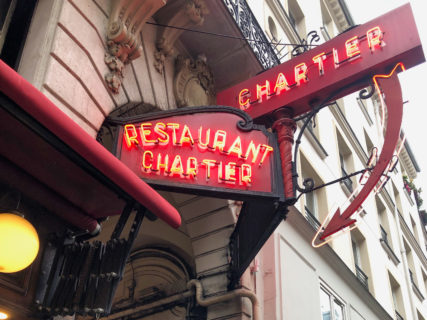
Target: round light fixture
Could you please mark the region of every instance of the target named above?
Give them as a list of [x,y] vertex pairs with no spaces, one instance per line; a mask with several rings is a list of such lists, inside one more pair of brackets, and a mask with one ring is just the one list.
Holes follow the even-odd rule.
[[[29,266],[33,262],[37,255],[39,248],[39,239],[36,231],[32,224],[22,217],[16,214],[10,213],[0,213],[0,272],[5,273],[10,273],[19,271]],[[0,319],[5,319],[7,318],[2,318],[0,313]]]
[[0,311],[0,320],[7,319],[8,319],[8,315],[5,313]]

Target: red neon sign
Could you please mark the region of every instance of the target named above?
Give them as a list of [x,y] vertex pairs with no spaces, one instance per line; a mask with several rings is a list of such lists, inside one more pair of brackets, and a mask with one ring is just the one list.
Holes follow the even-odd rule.
[[[379,182],[378,190],[387,182],[387,178],[383,179],[384,172],[388,172],[397,162],[394,156],[396,144],[399,138],[400,130],[400,125],[402,120],[403,108],[402,94],[400,84],[396,73],[398,68],[403,71],[405,67],[399,62],[388,75],[375,75],[373,79],[376,89],[379,94],[381,100],[381,104],[387,107],[388,114],[385,138],[384,139],[384,145],[378,160],[376,160],[377,155],[377,151],[373,152],[368,164],[372,164],[376,161],[376,164],[360,191],[342,214],[339,207],[325,227],[320,237],[321,241],[346,227],[350,226],[356,222],[352,217],[368,196],[376,187]],[[381,93],[385,94],[385,100],[384,102]],[[378,82],[381,81],[381,86]]]
[[310,111],[312,105],[324,100],[337,90],[345,87],[335,99],[362,88],[366,85],[366,81],[359,82],[373,74],[385,73],[387,68],[399,62],[403,62],[407,68],[425,61],[421,45],[409,3],[363,25],[354,28],[315,48],[265,72],[219,93],[217,97],[217,104],[235,107],[245,111],[253,118],[260,118],[283,106],[292,107],[296,116]]
[[[123,134],[123,139],[128,150],[138,150],[140,145],[145,146],[139,150],[142,154],[141,168],[143,172],[172,177],[177,176],[181,178],[197,178],[204,179],[199,174],[205,166],[204,178],[208,181],[211,177],[211,169],[217,168],[217,176],[219,183],[241,184],[250,185],[253,179],[252,174],[252,165],[262,166],[265,161],[274,149],[270,146],[263,143],[256,144],[253,140],[243,143],[241,136],[237,135],[235,139],[230,139],[225,130],[217,130],[211,135],[211,129],[203,129],[203,125],[196,129],[190,130],[189,124],[181,123],[169,123],[165,126],[163,122],[144,122],[137,125],[133,124],[125,124]],[[186,153],[181,149],[192,148],[196,144],[199,149],[199,160],[195,157],[182,158],[181,154]],[[219,154],[224,156],[225,162],[219,162],[215,159],[208,159],[209,157],[217,158]],[[213,153],[209,155],[203,153],[206,149]],[[194,140],[193,135],[198,132],[198,139]],[[213,135],[213,144],[206,143],[212,140]],[[158,127],[164,127],[160,131]],[[174,137],[170,141],[170,135]],[[236,164],[240,160],[241,164]]]
[[[276,179],[271,177],[277,175],[277,169],[274,165],[275,157],[275,142],[274,135],[259,127],[254,130],[239,129],[238,123],[242,121],[242,116],[247,117],[243,112],[237,112],[231,108],[220,108],[215,114],[204,112],[137,121],[133,119],[123,124],[120,133],[117,152],[120,159],[142,178],[159,185],[171,185],[176,186],[183,185],[232,190],[236,192],[244,191],[264,193],[274,193]],[[194,113],[199,108],[191,108],[188,112]],[[174,113],[182,113],[180,109]],[[229,112],[221,112],[225,109]]]

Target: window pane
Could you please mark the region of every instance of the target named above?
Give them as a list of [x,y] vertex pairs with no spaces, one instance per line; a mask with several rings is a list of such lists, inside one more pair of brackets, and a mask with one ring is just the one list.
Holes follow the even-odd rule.
[[7,14],[8,13],[11,2],[11,0],[0,0],[0,32],[3,28],[3,27]]
[[352,241],[352,246],[354,259],[355,265],[359,266],[360,268],[361,264],[360,257],[359,247],[357,243],[353,240]]
[[330,298],[328,294],[323,290],[321,288],[320,292],[320,296],[321,312],[321,319],[324,320],[332,320],[331,317]]
[[342,320],[344,319],[343,312],[343,306],[340,302],[335,299],[334,300],[333,304],[334,314],[334,320]]
[[316,216],[317,212],[315,204],[315,197],[314,192],[310,192],[305,194],[305,198],[306,204],[305,204],[307,208],[310,212],[312,215]]

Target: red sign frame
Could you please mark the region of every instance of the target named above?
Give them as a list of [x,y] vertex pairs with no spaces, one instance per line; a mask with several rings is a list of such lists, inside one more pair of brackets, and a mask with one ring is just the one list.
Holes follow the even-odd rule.
[[339,91],[338,95],[333,96],[330,100],[336,99],[367,86],[372,74],[382,74],[388,72],[387,68],[401,62],[408,68],[425,61],[419,37],[410,5],[406,4],[371,21],[351,29],[317,47],[290,60],[221,92],[217,96],[217,104],[235,107],[245,111],[254,119],[261,119],[275,110],[282,107],[289,107],[293,109],[295,117],[311,110],[313,105],[326,100],[333,94]]
[[245,200],[258,197],[283,202],[283,189],[279,156],[275,135],[260,125],[254,125],[252,120],[245,112],[229,107],[206,106],[202,107],[191,107],[143,115],[125,119],[114,119],[110,121],[120,125],[115,144],[115,155],[141,178],[152,186],[169,191],[192,193],[241,200]]

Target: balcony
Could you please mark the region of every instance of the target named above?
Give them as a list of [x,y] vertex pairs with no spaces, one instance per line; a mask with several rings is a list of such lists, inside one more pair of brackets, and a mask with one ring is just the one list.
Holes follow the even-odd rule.
[[259,61],[265,70],[281,63],[280,62],[275,52],[253,14],[246,1],[244,0],[223,0],[223,2],[228,9],[232,17],[239,27],[244,38],[248,39],[249,44]]
[[367,290],[369,290],[368,281],[368,277],[357,264],[355,265],[356,271],[356,276],[360,282],[364,285]]
[[310,225],[317,231],[320,227],[321,224],[320,223],[317,219],[311,212],[306,205],[305,208],[306,218]]
[[396,265],[400,263],[400,261],[394,252],[389,243],[388,239],[388,235],[384,228],[380,225],[381,236],[380,241],[383,248],[386,252],[388,256],[393,262]]
[[[179,38],[182,45],[192,57],[202,56],[206,59],[215,79],[215,88],[218,92],[256,75],[266,69],[278,64],[278,60],[271,46],[251,11],[245,0],[230,0],[214,1],[210,0],[205,2],[209,14],[205,15],[203,24],[190,27],[202,33],[188,32],[183,32]],[[253,41],[245,41],[246,38]]]
[[419,289],[416,284],[414,280],[412,271],[409,268],[408,272],[409,271],[410,280],[412,285],[413,290],[416,296],[422,301],[424,300],[424,297]]

